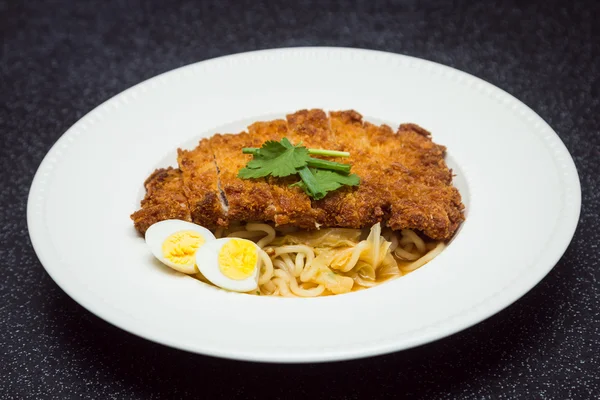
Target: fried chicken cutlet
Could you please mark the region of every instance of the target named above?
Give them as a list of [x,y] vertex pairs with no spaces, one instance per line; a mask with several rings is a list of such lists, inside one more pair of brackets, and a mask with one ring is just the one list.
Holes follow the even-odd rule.
[[144,183],[146,194],[144,198],[141,202],[141,209],[130,215],[135,227],[139,232],[144,233],[153,224],[160,221],[168,219],[179,219],[187,221],[192,221],[188,203],[188,198],[185,196],[181,170],[170,167],[165,169],[157,169],[148,177]]
[[[217,134],[208,139],[203,139],[194,150],[178,150],[179,169],[157,170],[145,183],[147,191],[140,210],[132,215],[136,229],[142,233],[153,223],[163,219],[176,218],[190,220],[209,228],[225,227],[234,222],[253,221],[272,222],[279,226],[294,226],[306,229],[329,227],[364,228],[380,222],[394,230],[414,229],[433,239],[442,240],[451,238],[464,218],[460,194],[452,184],[452,172],[444,161],[445,147],[434,143],[429,132],[414,124],[402,124],[395,133],[388,125],[377,126],[363,121],[361,115],[354,111],[331,112],[328,117],[321,109],[299,111],[279,120],[253,123],[246,132],[236,134]],[[284,137],[311,148],[349,151],[351,156],[345,159],[328,159],[352,164],[352,173],[359,175],[361,182],[358,187],[342,187],[320,200],[312,200],[300,188],[288,186],[299,179],[293,177],[244,180],[237,178],[237,173],[252,157],[241,152],[242,147],[260,147],[266,140],[279,140]]]

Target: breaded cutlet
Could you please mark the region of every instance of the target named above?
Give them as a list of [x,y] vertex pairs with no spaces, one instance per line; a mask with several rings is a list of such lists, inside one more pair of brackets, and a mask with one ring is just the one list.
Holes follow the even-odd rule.
[[[234,222],[263,221],[285,226],[295,226],[307,229],[326,227],[364,228],[380,222],[394,230],[409,228],[419,231],[433,239],[450,239],[464,218],[463,209],[459,192],[452,185],[452,172],[444,161],[445,147],[434,143],[429,132],[415,124],[402,124],[395,133],[387,124],[379,126],[364,121],[359,113],[352,111],[331,112],[328,117],[322,110],[314,109],[289,114],[286,119],[254,123],[244,132],[237,134],[218,134],[208,139],[203,139],[195,150],[178,150],[180,170],[168,170],[168,184],[162,183],[161,191],[148,192],[140,210],[133,216],[136,228],[142,232],[158,218],[179,213],[195,222],[212,229],[221,226],[225,227]],[[236,175],[252,157],[242,153],[242,147],[260,147],[266,140],[279,140],[285,136],[295,144],[300,142],[307,147],[349,151],[350,158],[328,159],[352,164],[352,173],[359,175],[361,182],[358,187],[342,187],[320,200],[313,200],[297,187],[289,187],[298,177],[243,180]],[[183,198],[187,199],[188,214],[184,214]],[[179,208],[174,208],[174,198],[178,199]]]

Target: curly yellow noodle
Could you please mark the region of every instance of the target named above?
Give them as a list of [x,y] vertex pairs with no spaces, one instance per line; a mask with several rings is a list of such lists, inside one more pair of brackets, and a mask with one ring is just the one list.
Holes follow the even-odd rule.
[[319,271],[320,266],[321,266],[319,262],[314,262],[314,259],[310,264],[306,263],[304,268],[300,276],[301,283],[302,282],[311,282]]
[[296,297],[290,290],[285,280],[277,277],[273,279],[273,281],[277,287],[277,290],[280,295],[284,297]]
[[273,264],[269,256],[264,250],[260,249],[259,253],[263,268],[261,268],[261,272],[258,283],[259,285],[263,285],[271,279],[273,275]]
[[275,229],[268,224],[260,223],[248,223],[245,228],[249,231],[255,231],[266,232],[267,236],[258,241],[257,245],[262,248],[271,242],[275,238],[276,234]]
[[275,259],[274,261],[273,259],[274,272],[274,276],[276,276],[275,272],[279,270],[282,270],[288,272],[288,267],[286,263],[283,260],[279,259]]
[[407,266],[402,268],[402,272],[410,272],[415,270],[419,268],[434,258],[441,253],[446,246],[443,242],[439,242],[435,248],[416,261]]
[[270,280],[264,284],[261,288],[268,292],[272,293],[276,291],[276,287],[274,283]]
[[275,276],[282,279],[286,281],[289,286],[290,291],[295,295],[302,297],[314,297],[318,296],[322,294],[324,290],[324,285],[319,285],[312,289],[306,289],[299,287],[295,277],[290,276],[289,274],[281,270],[275,270]]
[[299,277],[303,269],[305,264],[304,259],[305,261],[305,256],[303,252],[299,252],[296,254],[294,275],[296,278]]
[[401,232],[403,236],[409,238],[415,245],[419,251],[420,252],[425,252],[426,250],[425,242],[413,231],[408,229],[403,229]]
[[286,270],[289,271],[292,276],[293,276],[295,269],[295,264],[288,253],[285,253],[280,256],[286,265]]
[[274,248],[275,256],[278,256],[285,253],[305,253],[306,262],[305,264],[307,265],[311,263],[315,256],[315,253],[313,248],[309,246],[305,245],[285,245],[287,246],[282,246]]
[[421,255],[416,253],[412,253],[408,251],[407,251],[401,247],[397,247],[394,251],[394,254],[399,258],[410,261],[417,260]]

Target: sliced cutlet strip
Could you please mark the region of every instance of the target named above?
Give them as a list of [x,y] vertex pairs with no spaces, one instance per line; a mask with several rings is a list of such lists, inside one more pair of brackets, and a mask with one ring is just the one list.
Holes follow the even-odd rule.
[[[346,188],[332,193],[324,199],[327,204],[328,213],[337,213],[334,221],[328,221],[327,224],[333,224],[355,228],[369,227],[378,222],[382,221],[389,210],[389,194],[387,190],[388,182],[380,170],[384,167],[379,156],[380,146],[369,138],[360,114],[352,110],[344,111],[330,112],[330,118],[331,128],[337,142],[343,150],[349,152],[351,156],[341,162],[351,163],[352,167],[351,172],[357,174],[362,181],[357,188]],[[382,130],[392,132],[391,128],[384,126]]]
[[446,148],[433,142],[429,132],[415,124],[403,124],[396,133],[384,125],[378,126],[365,121],[364,127],[370,143],[375,152],[392,161],[407,172],[422,182],[430,185],[451,184],[452,180],[452,172],[447,166],[444,160]]
[[237,134],[216,134],[211,139],[211,144],[215,160],[219,173],[219,180],[221,189],[228,207],[226,226],[235,221],[262,221],[268,219],[269,215],[275,213],[270,186],[263,180],[242,180],[237,177],[238,172],[252,157],[241,152],[243,147],[257,147],[262,143],[260,138],[252,136],[246,132]]
[[181,170],[170,167],[165,169],[157,169],[148,177],[144,183],[146,191],[145,197],[141,202],[141,209],[135,212],[131,216],[135,229],[144,234],[151,225],[157,222],[168,219],[178,219],[191,221],[191,217],[186,196],[183,189],[183,184]]
[[221,198],[219,189],[217,168],[214,159],[211,143],[209,139],[202,139],[196,148],[190,151],[186,150],[178,149],[178,160],[179,166],[182,172],[183,182],[183,189],[188,202],[192,220],[196,223],[210,229],[214,229],[225,224],[226,224],[226,207]]
[[404,179],[393,180],[393,185],[389,188],[393,193],[391,211],[388,224],[394,230],[406,228],[416,229],[433,239],[443,240],[451,238],[464,218],[464,206],[461,201],[460,193],[452,184],[452,173],[444,161],[445,147],[433,143],[429,132],[415,124],[405,124],[400,126],[395,136],[396,140],[392,142],[398,150],[390,157],[391,163],[389,168],[395,171],[395,175]]
[[234,222],[263,221],[274,222],[278,225],[292,225],[300,227],[314,227],[314,221],[309,201],[298,188],[289,188],[289,183],[284,179],[263,178],[255,179],[241,179],[237,177],[238,172],[253,158],[249,155],[241,153],[243,147],[261,147],[263,143],[269,140],[279,140],[283,137],[287,130],[286,122],[282,120],[256,123],[249,127],[249,133],[216,135],[211,139],[211,143],[218,168],[221,187],[228,204],[228,223]]
[[[288,136],[295,143],[302,142],[307,148],[318,148],[330,150],[343,150],[332,131],[329,119],[323,110],[317,109],[302,110],[287,116],[288,126]],[[353,188],[343,187],[334,192],[330,192],[322,200],[312,200],[312,204],[319,226],[359,227],[361,218],[354,205]],[[327,160],[348,163],[349,159],[343,158],[323,157]]]
[[451,184],[451,173],[444,161],[445,148],[432,142],[429,132],[413,124],[403,125],[396,134],[387,124],[379,126],[367,122],[363,123],[361,115],[353,111],[331,112],[332,129],[338,141],[351,155],[350,161],[353,165],[353,171],[361,177],[361,185],[354,193],[354,206],[363,217],[363,228],[383,219],[394,230],[408,228],[420,231],[434,239],[447,239],[451,237],[462,219],[462,206],[458,192]]
[[389,215],[387,215],[387,225],[394,230],[409,228],[420,231],[429,237],[436,240],[449,239],[453,235],[460,222],[453,222],[457,215],[462,215],[462,206],[458,192],[451,184],[451,172],[447,167],[444,160],[445,148],[432,142],[430,133],[414,124],[406,124],[395,133],[385,125],[379,126],[365,122],[364,127],[371,146],[371,150],[381,163],[379,180],[386,183],[386,188],[389,204]]
[[[316,222],[314,212],[311,207],[311,203],[309,199],[299,187],[289,187],[299,179],[297,177],[277,178],[270,177],[264,180],[271,191],[269,199],[270,203],[270,211],[274,209],[274,214],[269,212],[264,220],[273,222],[278,226],[294,226],[308,229],[312,229],[316,227]],[[248,127],[249,134],[253,137],[254,147],[260,147],[266,140],[274,140],[278,141],[284,137],[288,137],[288,126],[286,120],[275,120],[264,122],[257,122]],[[251,181],[257,183],[256,179]]]

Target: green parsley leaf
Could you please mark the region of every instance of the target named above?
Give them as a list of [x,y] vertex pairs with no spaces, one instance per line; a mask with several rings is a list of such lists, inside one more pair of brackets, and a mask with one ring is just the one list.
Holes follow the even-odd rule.
[[295,146],[285,137],[280,142],[272,141],[265,142],[260,149],[255,150],[253,154],[253,159],[242,169],[238,173],[238,177],[244,179],[248,179],[265,177],[270,175],[276,177],[283,177],[296,174],[298,169],[306,166],[307,162],[310,158],[308,150],[300,144]]
[[360,183],[360,178],[355,174],[346,175],[335,171],[316,169],[311,169],[317,186],[319,187],[320,191],[319,193],[311,193],[304,181],[300,181],[293,184],[290,186],[296,186],[301,188],[310,196],[318,200],[324,198],[327,193],[338,189],[343,186],[358,186]]

